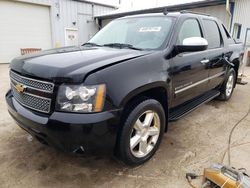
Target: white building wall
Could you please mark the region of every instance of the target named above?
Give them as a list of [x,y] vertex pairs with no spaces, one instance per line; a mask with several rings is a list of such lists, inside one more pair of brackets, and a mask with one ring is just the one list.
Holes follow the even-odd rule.
[[[216,17],[221,20],[228,29],[229,29],[230,25],[230,16],[227,12],[226,9],[226,5],[216,5],[218,6],[213,6],[198,8],[188,9],[188,11],[198,12],[208,14],[212,16]],[[108,24],[113,19],[106,19],[102,20],[102,26],[104,26]],[[250,0],[248,0],[249,1],[250,3]],[[181,11],[180,9],[179,11]]]
[[[99,30],[99,26],[93,21],[93,16],[107,13],[114,10],[114,8],[97,4],[70,0],[17,0],[17,1],[35,4],[38,4],[50,7],[51,25],[52,34],[52,47],[58,47],[65,46],[65,29],[70,28],[78,30],[79,44],[83,43],[87,40]],[[85,41],[81,41],[81,39],[84,40]]]
[[232,29],[231,32],[232,32],[234,24],[237,23],[242,24],[241,32],[240,36],[240,40],[243,41],[245,40],[246,30],[248,28],[250,28],[250,21],[249,17],[250,11],[250,0],[235,0],[235,9],[233,19],[232,25]]
[[190,11],[199,12],[211,15],[212,16],[216,17],[221,20],[224,25],[229,29],[230,27],[230,16],[227,12],[226,9],[226,5],[219,5],[215,6],[211,6],[207,7],[199,8],[190,9]]
[[51,28],[50,14],[50,10],[49,6],[42,6],[35,4],[31,4],[15,1],[10,1],[0,0],[0,59],[0,63],[6,63],[11,61],[15,57],[21,55],[21,48],[31,48],[48,49],[52,47]]
[[[55,27],[55,45],[64,46],[65,44],[65,28],[73,28],[78,29],[79,40],[79,44],[85,42],[98,31],[99,27],[94,21],[93,16],[96,15],[103,14],[108,12],[114,10],[113,8],[101,6],[102,5],[93,5],[89,3],[86,3],[69,0],[57,0],[54,12],[54,15],[52,15],[53,20]],[[73,22],[77,23],[74,26]],[[56,15],[59,14],[59,17]]]

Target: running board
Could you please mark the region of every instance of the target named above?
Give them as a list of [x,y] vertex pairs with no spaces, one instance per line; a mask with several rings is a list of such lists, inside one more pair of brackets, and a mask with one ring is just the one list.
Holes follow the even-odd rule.
[[169,117],[169,121],[175,121],[179,119],[185,115],[191,112],[203,104],[210,101],[216,97],[220,95],[220,92],[216,90],[212,90],[200,96],[183,104],[178,106],[171,109],[170,110]]

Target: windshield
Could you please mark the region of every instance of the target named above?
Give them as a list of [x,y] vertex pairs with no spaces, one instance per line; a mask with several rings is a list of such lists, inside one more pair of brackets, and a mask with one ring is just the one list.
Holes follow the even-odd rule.
[[110,23],[97,33],[88,43],[93,43],[97,45],[114,44],[127,44],[139,49],[155,49],[159,48],[163,45],[166,40],[172,25],[172,18],[168,17],[141,17],[137,18],[128,18],[115,20]]

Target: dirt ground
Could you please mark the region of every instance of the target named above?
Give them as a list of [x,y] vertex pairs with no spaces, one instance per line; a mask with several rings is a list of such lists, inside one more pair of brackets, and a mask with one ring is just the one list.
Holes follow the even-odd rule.
[[[13,188],[18,187],[32,188],[37,187],[51,187],[55,188],[70,187],[163,187],[175,188],[189,187],[185,179],[185,173],[188,172],[202,173],[204,167],[208,167],[215,162],[221,162],[222,156],[227,146],[229,132],[233,126],[241,117],[245,115],[250,105],[250,68],[245,71],[247,76],[245,79],[249,84],[244,86],[238,85],[231,100],[227,102],[212,101],[204,105],[180,120],[169,124],[169,132],[164,136],[163,141],[156,155],[148,163],[136,168],[129,168],[117,162],[110,157],[106,156],[91,156],[79,157],[66,154],[49,147],[41,145],[38,141],[31,139],[26,132],[19,128],[8,114],[4,98],[5,94],[9,87],[8,69],[8,65],[0,65],[0,84],[1,88],[0,93],[0,187],[3,188],[9,187]],[[250,171],[250,144],[240,146],[232,149],[232,165],[237,168],[244,167]],[[233,139],[233,145],[239,143],[250,142],[250,117],[247,117],[234,132]],[[199,181],[194,182],[199,186]],[[227,161],[225,158],[224,162],[226,165]]]

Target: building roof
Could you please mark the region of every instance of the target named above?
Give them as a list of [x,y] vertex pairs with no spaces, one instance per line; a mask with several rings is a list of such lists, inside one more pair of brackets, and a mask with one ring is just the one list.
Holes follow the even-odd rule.
[[87,0],[74,0],[72,1],[77,1],[90,4],[104,6],[104,7],[108,7],[116,9],[119,7],[111,5],[110,5],[102,3],[96,2],[92,1],[94,2]]
[[175,11],[192,9],[193,8],[198,8],[217,5],[226,4],[226,0],[202,0],[204,1],[200,1],[182,4],[174,5],[159,7],[152,8],[148,9],[136,10],[133,11],[119,12],[114,11],[107,14],[96,16],[94,17],[100,20],[109,19],[114,19],[120,17],[131,15],[141,14],[154,13],[158,13],[163,12],[166,10],[170,12]]

